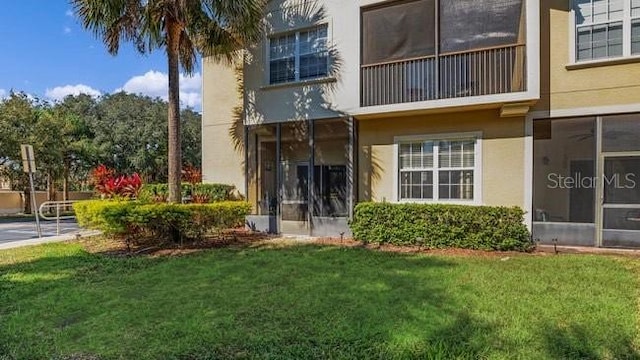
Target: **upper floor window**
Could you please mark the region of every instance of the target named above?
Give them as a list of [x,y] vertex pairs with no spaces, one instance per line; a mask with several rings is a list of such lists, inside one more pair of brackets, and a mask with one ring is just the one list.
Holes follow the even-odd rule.
[[479,169],[477,138],[473,137],[465,138],[438,139],[428,138],[402,141],[398,144],[399,200],[436,200],[449,201],[453,200],[472,201],[477,198]]
[[573,10],[575,14],[575,41],[576,61],[581,61],[620,57],[640,54],[640,0],[573,0]]
[[327,25],[321,25],[314,28],[287,34],[274,36],[269,38],[269,84],[275,84],[305,80],[328,76],[328,60],[327,29]]

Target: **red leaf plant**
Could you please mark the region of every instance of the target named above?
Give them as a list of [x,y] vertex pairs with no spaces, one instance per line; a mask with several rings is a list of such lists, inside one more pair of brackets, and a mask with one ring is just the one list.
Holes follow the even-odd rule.
[[182,170],[182,180],[189,183],[193,185],[202,182],[202,175],[201,171],[197,168],[191,165],[186,165]]
[[139,175],[140,174],[135,173],[129,176],[122,175],[116,176],[114,170],[109,168],[104,165],[100,165],[91,172],[91,181],[94,186],[96,191],[104,197],[111,198],[117,197],[130,198],[137,198],[138,195],[142,186],[142,180]]

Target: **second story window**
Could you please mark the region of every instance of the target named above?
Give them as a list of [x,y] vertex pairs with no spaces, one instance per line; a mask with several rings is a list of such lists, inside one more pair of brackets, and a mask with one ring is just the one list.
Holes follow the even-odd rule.
[[573,0],[573,11],[575,15],[575,61],[582,61],[621,57],[623,56],[640,55],[640,0]]
[[327,29],[327,25],[321,25],[314,28],[287,34],[274,36],[269,39],[269,84],[276,84],[306,80],[324,77],[328,75],[328,60]]

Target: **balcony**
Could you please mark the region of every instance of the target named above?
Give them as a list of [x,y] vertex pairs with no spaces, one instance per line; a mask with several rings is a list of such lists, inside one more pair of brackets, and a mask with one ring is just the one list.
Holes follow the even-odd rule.
[[469,51],[452,52],[436,55],[371,64],[361,65],[361,106],[365,107],[425,101],[522,92],[527,90],[526,77],[526,46],[521,44],[490,47]]

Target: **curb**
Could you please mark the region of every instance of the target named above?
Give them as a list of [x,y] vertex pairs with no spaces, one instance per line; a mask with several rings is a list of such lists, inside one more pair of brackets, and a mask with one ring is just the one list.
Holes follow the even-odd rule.
[[16,248],[30,246],[68,241],[77,239],[82,238],[94,236],[103,234],[99,231],[95,231],[82,231],[77,233],[64,235],[30,239],[13,241],[0,244],[0,250],[3,250]]

